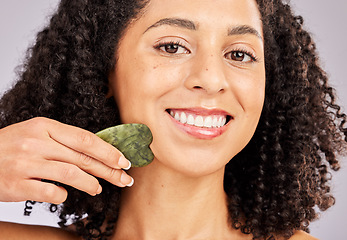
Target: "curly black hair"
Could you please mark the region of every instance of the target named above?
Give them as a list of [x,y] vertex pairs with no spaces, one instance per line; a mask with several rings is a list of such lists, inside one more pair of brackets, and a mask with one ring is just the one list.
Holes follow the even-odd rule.
[[[309,33],[303,29],[303,20],[301,16],[295,16],[288,3],[281,0],[257,0],[262,18],[265,50],[266,84],[266,95],[263,111],[256,132],[248,145],[226,165],[224,186],[228,199],[230,225],[246,234],[252,234],[254,239],[273,239],[278,236],[289,238],[297,230],[308,230],[309,223],[317,218],[319,210],[323,211],[334,205],[335,199],[330,193],[329,182],[331,178],[330,170],[339,170],[337,155],[345,152],[347,131],[344,127],[346,117],[335,102],[335,91],[328,84],[327,74],[320,67],[315,45]],[[108,88],[108,74],[114,67],[117,61],[115,54],[119,42],[124,32],[131,22],[135,21],[148,2],[143,0],[62,0],[57,11],[52,17],[49,25],[38,34],[36,42],[29,50],[17,82],[14,87],[5,93],[0,100],[0,128],[35,117],[47,117],[94,132],[121,123],[116,104],[112,98],[107,98]],[[114,226],[117,220],[119,201],[121,192],[120,188],[100,179],[103,190],[102,194],[94,197],[68,186],[64,186],[68,191],[68,198],[59,208],[60,226],[65,227],[69,219],[75,223],[77,233],[87,239],[107,239],[112,235]],[[87,213],[89,218],[82,219]]]

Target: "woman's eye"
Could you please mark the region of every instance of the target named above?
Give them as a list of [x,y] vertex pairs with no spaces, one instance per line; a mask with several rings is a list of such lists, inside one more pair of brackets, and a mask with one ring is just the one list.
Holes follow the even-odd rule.
[[249,54],[242,51],[232,51],[227,54],[226,53],[226,57],[234,61],[236,61],[246,63],[252,62],[256,60],[254,57]]
[[166,53],[171,54],[180,54],[189,53],[189,49],[188,51],[184,46],[179,45],[181,44],[173,43],[164,43],[166,44],[161,44],[158,46],[156,48]]

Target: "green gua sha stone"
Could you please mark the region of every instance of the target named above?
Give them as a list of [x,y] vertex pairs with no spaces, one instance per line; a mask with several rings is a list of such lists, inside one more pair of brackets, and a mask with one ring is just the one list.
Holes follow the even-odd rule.
[[146,125],[142,124],[123,124],[116,126],[112,127],[99,131],[96,135],[105,141],[109,143],[115,147],[124,154],[125,157],[131,162],[133,167],[142,167],[147,165],[153,161],[154,155],[149,146],[153,139],[152,134],[150,130]]

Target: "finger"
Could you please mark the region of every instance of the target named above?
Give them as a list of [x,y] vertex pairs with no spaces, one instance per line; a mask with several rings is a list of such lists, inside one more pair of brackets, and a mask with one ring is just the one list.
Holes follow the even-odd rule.
[[66,200],[67,196],[67,191],[63,187],[54,185],[55,184],[39,181],[41,180],[32,179],[28,179],[24,181],[20,184],[22,185],[18,186],[18,191],[17,200],[20,201],[30,200],[34,201],[51,203],[56,204],[58,204],[62,203]]
[[63,162],[46,160],[33,160],[32,164],[40,167],[33,168],[28,176],[29,178],[34,179],[45,179],[54,181],[62,183],[68,185],[77,189],[85,192],[93,196],[101,192],[101,187],[97,179],[79,168],[75,165]]
[[[54,140],[74,150],[85,154],[113,168],[129,168],[130,162],[124,158],[121,159],[122,153],[110,144],[105,142],[94,134],[88,131],[72,126],[55,122],[53,122],[54,126],[48,130],[49,136]],[[63,133],[70,133],[68,134],[61,134]]]
[[122,187],[129,185],[133,180],[132,178],[118,168],[112,168],[97,160],[89,156],[66,147],[52,140],[49,144],[46,144],[44,152],[41,153],[46,159],[59,161],[69,163],[77,166],[84,171],[92,175],[97,177],[102,178],[117,186]]

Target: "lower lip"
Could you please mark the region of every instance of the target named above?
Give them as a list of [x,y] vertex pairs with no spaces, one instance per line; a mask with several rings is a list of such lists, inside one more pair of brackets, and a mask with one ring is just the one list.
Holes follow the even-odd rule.
[[227,125],[229,124],[222,126],[224,127],[216,128],[206,128],[198,127],[186,124],[184,124],[171,117],[171,115],[169,115],[172,120],[178,128],[190,135],[196,138],[200,139],[204,139],[209,140],[217,137],[221,135],[227,130]]

